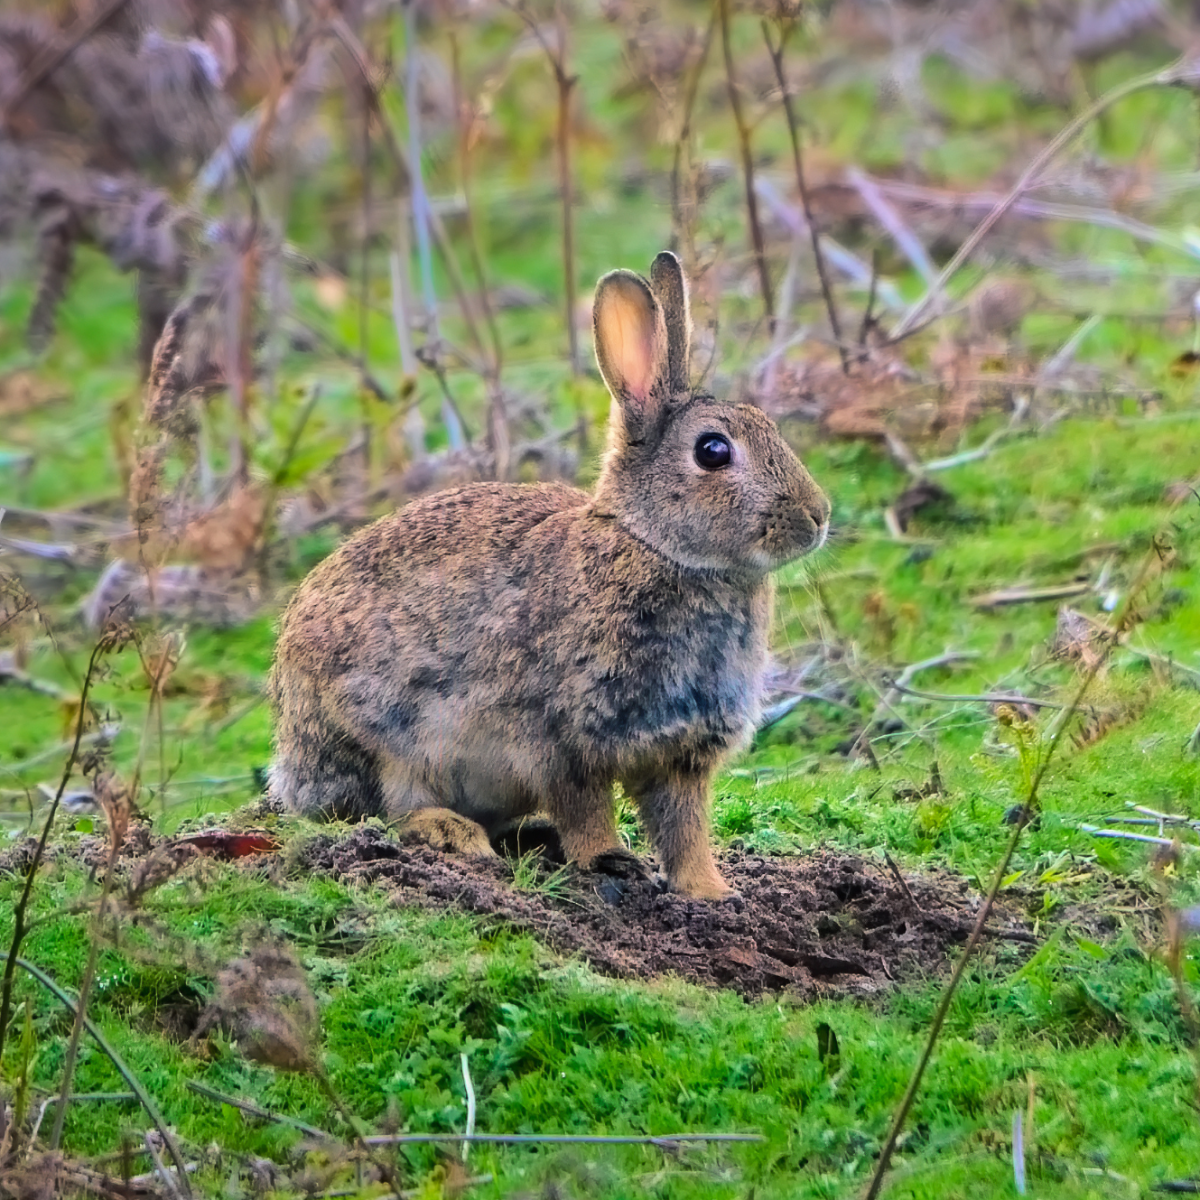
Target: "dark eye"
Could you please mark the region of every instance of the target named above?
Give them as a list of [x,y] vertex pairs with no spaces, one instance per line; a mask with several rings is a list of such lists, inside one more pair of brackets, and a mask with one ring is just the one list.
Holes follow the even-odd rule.
[[701,435],[695,444],[694,455],[697,464],[705,470],[713,471],[729,465],[732,455],[730,443],[724,436],[709,433]]

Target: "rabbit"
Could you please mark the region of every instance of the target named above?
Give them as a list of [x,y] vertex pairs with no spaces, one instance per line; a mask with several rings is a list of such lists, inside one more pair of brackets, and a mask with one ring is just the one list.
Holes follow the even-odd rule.
[[720,763],[750,740],[760,711],[772,600],[771,571],[824,543],[830,503],[768,417],[756,407],[729,404],[689,387],[689,295],[679,259],[665,250],[654,259],[649,281],[630,270],[611,271],[597,285],[593,314],[596,359],[613,401],[601,473],[591,494],[560,483],[476,483],[418,499],[357,533],[309,574],[283,614],[270,685],[277,734],[269,789],[294,812],[351,819],[381,815],[444,848],[492,854],[488,835],[526,815],[543,814],[555,825],[566,859],[587,868],[631,857],[618,840],[613,784],[633,799],[673,892],[715,900],[732,893],[715,864],[708,838],[709,785]]

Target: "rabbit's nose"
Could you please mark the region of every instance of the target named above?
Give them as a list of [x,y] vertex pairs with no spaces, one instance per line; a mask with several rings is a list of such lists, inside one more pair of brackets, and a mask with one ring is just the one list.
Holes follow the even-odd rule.
[[818,499],[808,508],[808,515],[816,527],[817,535],[812,549],[819,549],[824,545],[829,533],[831,514],[831,503],[825,495],[820,494]]

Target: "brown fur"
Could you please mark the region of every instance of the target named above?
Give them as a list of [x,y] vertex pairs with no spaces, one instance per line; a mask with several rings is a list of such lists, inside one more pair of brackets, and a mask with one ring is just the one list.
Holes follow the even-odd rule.
[[[759,711],[772,597],[768,572],[820,544],[827,526],[829,503],[766,416],[757,408],[730,405],[688,391],[688,293],[677,259],[665,252],[654,261],[653,286],[632,272],[611,272],[598,284],[594,315],[598,365],[614,397],[607,455],[593,495],[560,484],[468,486],[421,499],[360,532],[311,573],[284,614],[271,685],[278,723],[271,788],[295,810],[352,817],[447,808],[491,831],[524,814],[544,812],[556,823],[567,858],[585,865],[618,846],[611,794],[615,780],[634,798],[674,890],[713,899],[729,892],[713,861],[707,837],[708,786],[715,770],[753,731]],[[704,434],[724,434],[734,451],[729,466],[706,472],[694,459],[695,442]]]

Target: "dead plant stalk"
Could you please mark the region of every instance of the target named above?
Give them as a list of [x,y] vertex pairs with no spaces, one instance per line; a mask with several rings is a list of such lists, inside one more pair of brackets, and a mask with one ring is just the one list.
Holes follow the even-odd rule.
[[[159,716],[159,748],[162,753],[162,730],[161,719],[163,686],[176,665],[173,643],[165,638],[160,640],[156,653],[148,658],[140,638],[135,641],[150,688],[135,773],[127,789],[116,784],[109,787],[109,800],[103,801],[104,794],[98,783],[96,789],[105,811],[109,844],[99,900],[93,915],[88,956],[80,985],[74,1020],[68,1045],[50,1142],[51,1150],[57,1150],[60,1145],[79,1051],[103,936],[103,927],[112,887],[114,871],[127,831],[130,809],[136,801],[152,719],[156,711]],[[179,1179],[184,1192],[189,1191],[185,1173]]]
[[1184,57],[1168,67],[1126,80],[1098,98],[1064,127],[1030,163],[1004,198],[992,208],[949,261],[921,298],[911,307],[892,332],[890,340],[895,341],[912,332],[930,307],[939,299],[946,285],[990,231],[1036,181],[1042,170],[1096,118],[1122,99],[1152,87],[1181,85],[1196,77],[1198,68],[1194,60]]
[[769,332],[773,332],[775,320],[774,304],[754,181],[754,166],[751,142],[751,131],[745,117],[731,46],[729,0],[718,0],[723,52],[726,69],[727,88],[736,128],[742,161],[748,220],[755,259]]
[[882,1149],[863,1200],[875,1200],[880,1195],[890,1162],[936,1045],[954,996],[985,929],[1023,833],[1037,809],[1039,790],[1068,724],[1080,708],[1095,679],[1108,660],[1119,639],[1137,620],[1136,600],[1152,575],[1154,566],[1162,556],[1162,542],[1158,537],[1144,558],[1109,631],[1103,650],[1088,667],[1072,699],[1055,717],[1042,741],[1043,751],[1029,784],[1019,817],[994,875],[992,883],[959,959],[931,1020],[925,1045],[895,1115],[891,1129]]
[[795,27],[793,19],[779,17],[779,42],[777,46],[772,43],[768,21],[762,20],[762,32],[772,63],[781,94],[781,101],[788,124],[798,191],[812,246],[815,266],[828,316],[831,332],[838,349],[844,374],[850,375],[849,352],[843,342],[839,317],[812,208],[804,171],[799,127],[784,66],[784,54],[787,42]]
[[487,424],[488,444],[494,460],[494,478],[501,480],[508,478],[511,456],[511,439],[501,380],[503,357],[502,345],[488,287],[488,280],[472,205],[471,172],[472,152],[481,113],[475,103],[467,99],[463,86],[459,41],[452,29],[449,33],[451,52],[453,86],[459,126],[459,170],[464,202],[464,222],[469,253],[480,291],[480,303],[492,346],[492,358],[485,377],[489,398],[489,410]]
[[0,1061],[2,1061],[7,1031],[11,1017],[13,985],[22,942],[28,929],[27,914],[32,894],[34,881],[43,858],[55,817],[77,759],[87,711],[87,701],[96,665],[101,655],[110,648],[102,638],[93,647],[83,681],[73,742],[65,764],[57,791],[52,801],[37,845],[26,874],[25,884],[13,914],[13,930],[0,989]]
[[514,4],[507,0],[504,5],[520,17],[544,51],[551,67],[557,88],[557,124],[556,135],[560,198],[562,210],[562,249],[565,296],[564,301],[572,375],[582,373],[575,316],[576,278],[574,244],[570,122],[572,92],[579,78],[568,71],[567,22],[562,0],[556,0],[555,7],[556,46],[552,47],[534,17],[523,2]]
[[[696,273],[695,221],[697,205],[696,185],[693,170],[692,120],[701,78],[706,65],[719,15],[719,1],[714,7],[704,34],[700,54],[687,82],[678,134],[675,141],[671,183],[673,235],[684,262],[685,269],[689,276]],[[685,150],[688,156],[689,178],[686,204],[682,194],[683,159]]]

